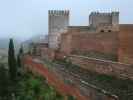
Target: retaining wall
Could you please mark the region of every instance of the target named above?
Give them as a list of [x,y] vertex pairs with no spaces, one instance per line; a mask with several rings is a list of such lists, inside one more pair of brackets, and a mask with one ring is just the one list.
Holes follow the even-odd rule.
[[[77,81],[75,81],[76,83],[76,85],[68,84],[64,83],[64,81],[59,78],[60,77],[56,75],[58,74],[48,69],[46,66],[39,62],[34,61],[31,57],[27,56],[25,57],[24,58],[24,62],[25,68],[31,71],[36,74],[38,74],[42,76],[47,79],[48,83],[56,88],[57,91],[64,95],[71,95],[77,98],[75,99],[78,100],[118,100],[118,98],[114,96],[104,93],[104,91],[101,92],[95,88],[91,86],[87,87],[89,86],[82,88],[82,86],[83,85],[82,83],[78,89],[76,86],[79,86],[79,82],[76,78]],[[82,94],[81,89],[82,91],[86,91],[86,93],[90,96],[86,96]],[[71,77],[72,76],[68,76],[67,78]],[[64,78],[66,78],[65,76]]]
[[133,80],[133,66],[126,64],[114,62],[110,61],[102,60],[91,58],[86,57],[82,56],[71,55],[70,57],[69,55],[69,57],[73,64],[79,65],[81,67],[90,71],[96,72],[100,74],[104,74],[114,76],[120,78],[126,79],[130,79]]

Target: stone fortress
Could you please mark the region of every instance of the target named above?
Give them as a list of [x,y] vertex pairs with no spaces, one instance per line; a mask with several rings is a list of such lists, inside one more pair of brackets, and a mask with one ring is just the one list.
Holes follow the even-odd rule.
[[104,13],[94,12],[92,12],[89,17],[89,21],[90,27],[97,29],[98,32],[101,31],[109,32],[114,31],[118,31],[119,29],[119,24],[118,26],[119,22],[119,12]]
[[[67,29],[70,28],[69,23],[69,11],[52,10],[49,10],[48,17],[49,15],[49,47],[55,49],[56,49],[60,46],[58,46],[60,42],[59,42],[61,34],[69,30]],[[89,30],[91,32],[106,32],[119,31],[119,12],[103,13],[96,12],[92,12],[89,17],[89,26],[79,27],[77,28],[85,28]],[[70,26],[73,27],[75,26]]]
[[[57,50],[62,53],[66,55],[69,55],[73,53],[74,52],[88,52],[93,51],[97,52],[104,53],[107,55],[115,56],[114,57],[118,60],[116,61],[122,62],[131,63],[133,58],[132,53],[133,50],[130,45],[131,45],[132,39],[130,39],[132,35],[133,31],[133,25],[131,24],[119,24],[119,12],[112,12],[108,13],[104,12],[92,12],[89,16],[89,25],[83,26],[70,26],[69,23],[70,12],[67,10],[49,10],[48,13],[49,22],[48,24],[49,28],[48,37],[48,47],[53,50]],[[126,34],[126,38],[125,36]]]
[[[78,100],[92,100],[126,100],[121,98],[126,94],[128,95],[123,88],[126,85],[120,85],[122,90],[115,87],[112,87],[117,91],[113,94],[107,92],[111,85],[104,85],[103,82],[97,81],[96,82],[105,86],[109,86],[106,92],[103,87],[100,89],[93,84],[88,84],[90,80],[89,73],[92,72],[99,75],[105,75],[113,77],[124,80],[123,82],[129,80],[133,80],[133,42],[133,24],[119,24],[119,12],[102,13],[100,12],[92,12],[89,17],[89,25],[83,26],[69,26],[69,20],[70,12],[62,10],[50,10],[48,13],[49,22],[48,24],[49,28],[48,39],[48,43],[44,43],[34,44],[30,47],[30,54],[36,57],[37,57],[37,60],[33,60],[34,64],[30,63],[29,69],[30,68],[36,73],[38,70],[42,75],[42,69],[45,69],[43,65],[40,71],[40,61],[38,61],[38,58],[43,62],[44,60],[49,61],[52,63],[54,69],[49,71],[51,74],[44,76],[50,79],[48,80],[58,79],[55,77],[51,79],[51,75],[55,76],[57,75],[58,75],[60,80],[62,76],[62,79],[68,86],[73,86],[69,88],[70,90],[63,88],[66,86],[59,85],[59,81],[49,81],[56,84],[56,86],[65,89],[64,91],[74,96],[76,92],[73,91],[72,87],[73,87],[79,90],[79,94],[76,96]],[[61,62],[65,62],[66,66],[56,66],[53,61]],[[85,97],[86,99],[79,98],[79,95]],[[115,95],[115,93],[120,91],[120,95]],[[118,81],[112,82],[108,81],[106,82],[113,83]],[[71,66],[71,64],[75,65],[77,66]],[[54,75],[53,71],[57,74]],[[126,92],[128,88],[127,87]]]
[[57,48],[58,48],[59,40],[59,36],[60,38],[61,33],[65,32],[67,30],[67,26],[69,26],[69,11],[65,11],[61,10],[63,11],[53,10],[49,10],[48,16],[49,20],[49,25],[48,23],[49,29],[49,47],[54,49]]

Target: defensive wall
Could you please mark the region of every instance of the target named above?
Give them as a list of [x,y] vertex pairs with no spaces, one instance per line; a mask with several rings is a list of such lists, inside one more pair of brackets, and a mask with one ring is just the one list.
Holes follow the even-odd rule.
[[122,24],[120,25],[119,40],[119,49],[118,53],[119,61],[125,63],[133,64],[133,24]]
[[61,35],[61,40],[60,51],[66,53],[64,54],[70,55],[71,53],[78,52],[88,52],[93,51],[109,54],[116,55],[117,57],[118,49],[118,42],[119,44],[118,37],[118,32],[101,32],[99,33],[95,32],[91,32],[86,29],[88,28],[80,29],[80,27],[77,29],[73,29]]
[[56,51],[52,49],[48,48],[41,48],[41,52],[40,50],[41,54],[40,57],[44,58],[45,59],[54,60],[55,58]]
[[89,25],[87,26],[69,26],[69,16],[70,14],[68,10],[49,10],[48,14],[49,22],[49,48],[57,50],[59,49],[65,54],[71,54],[71,52],[79,51],[84,52],[93,51],[107,53],[117,55],[119,62],[133,64],[133,54],[132,43],[133,35],[132,37],[133,29],[133,25],[125,24],[119,24],[119,12],[112,12],[108,13],[104,12],[92,12],[89,17]]
[[[59,72],[58,74],[51,70],[45,65],[41,63],[34,60],[32,60],[34,59],[28,56],[25,56],[24,59],[24,63],[25,69],[31,71],[36,74],[40,75],[47,79],[48,83],[56,88],[57,91],[61,93],[61,94],[65,96],[67,95],[71,95],[77,98],[75,99],[78,100],[100,100],[98,99],[103,100],[118,100],[118,97],[117,97],[113,95],[109,94],[103,90],[100,90],[93,86],[89,85],[89,88],[88,86],[84,89],[87,89],[86,92],[90,96],[86,96],[82,94],[80,88],[82,87],[80,86],[79,88],[75,87],[77,85],[75,85],[64,83],[64,81],[60,79]],[[79,84],[79,82],[78,80],[76,84]],[[70,76],[66,77],[68,78],[72,77]]]
[[[87,70],[95,72],[102,74],[104,74],[112,76],[119,77],[117,78],[129,79],[133,80],[133,68],[132,64],[127,64],[118,62],[114,62],[107,60],[103,60],[92,58],[82,56],[72,55],[67,56],[69,57],[72,62],[73,63],[80,66],[81,67]],[[41,55],[42,58],[49,59],[49,60],[62,59],[66,56],[64,53],[53,51],[55,50],[51,50],[47,48],[43,49],[43,51]]]
[[71,55],[70,57],[69,55],[69,58],[73,64],[77,65],[85,69],[90,71],[99,73],[100,74],[104,74],[117,77],[118,78],[126,79],[130,79],[133,80],[133,66],[128,64],[118,63],[120,62],[114,62],[102,60],[91,58],[86,57],[82,56]]
[[67,30],[67,26],[69,26],[69,10],[49,10],[48,15],[48,21],[49,19],[48,23],[49,29],[48,36],[49,48],[54,49],[58,49],[58,46],[60,41],[59,40],[61,33]]

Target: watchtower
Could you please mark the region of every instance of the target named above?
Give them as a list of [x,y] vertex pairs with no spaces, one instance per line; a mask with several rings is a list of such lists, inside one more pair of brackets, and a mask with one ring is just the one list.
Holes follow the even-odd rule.
[[119,31],[119,12],[104,13],[96,12],[92,12],[89,17],[89,20],[90,26],[94,28],[98,31],[110,31],[108,32],[113,31]]
[[48,13],[48,18],[49,20],[48,25],[49,29],[48,32],[49,30],[48,34],[49,40],[48,39],[49,47],[49,48],[56,49],[58,49],[60,41],[60,39],[59,39],[61,35],[61,33],[65,32],[67,30],[67,26],[69,26],[69,11],[67,10],[49,10]]

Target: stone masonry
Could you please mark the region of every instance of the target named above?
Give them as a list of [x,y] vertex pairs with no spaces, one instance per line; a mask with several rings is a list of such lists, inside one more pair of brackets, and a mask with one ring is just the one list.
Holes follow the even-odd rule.
[[108,13],[104,12],[105,13],[97,12],[92,12],[89,17],[89,25],[87,26],[69,26],[69,11],[62,10],[50,10],[48,14],[49,18],[49,41],[48,45],[50,49],[58,50],[62,53],[69,55],[73,52],[77,51],[80,52],[87,52],[96,51],[96,52],[114,55],[119,59],[116,59],[120,62],[132,64],[133,60],[133,55],[131,45],[132,47],[132,38],[133,26],[131,23],[130,25],[126,24],[119,24],[119,12],[112,12]]
[[104,13],[96,12],[92,12],[89,17],[89,23],[91,27],[96,28],[96,29],[98,32],[101,31],[109,32],[112,31],[119,31],[119,12]]
[[69,11],[67,10],[49,10],[48,14],[49,22],[48,21],[49,27],[49,33],[48,34],[49,38],[48,43],[49,41],[49,48],[54,49],[58,49],[59,45],[59,41],[61,40],[59,40],[61,33],[65,32],[67,30],[67,26],[69,26]]

